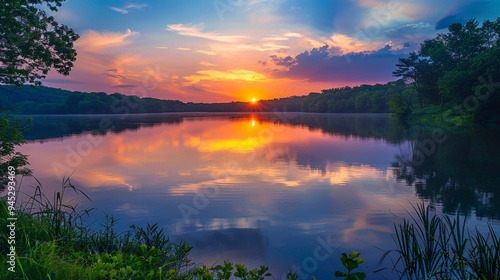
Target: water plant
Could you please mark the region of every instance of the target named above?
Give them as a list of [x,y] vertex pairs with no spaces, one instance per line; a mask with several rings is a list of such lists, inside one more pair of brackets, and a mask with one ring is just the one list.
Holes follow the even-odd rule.
[[408,212],[410,219],[404,218],[401,223],[394,224],[394,232],[393,239],[397,249],[386,251],[381,259],[391,256],[393,267],[400,279],[500,279],[500,241],[497,234],[490,225],[487,235],[482,234],[478,229],[471,231],[466,226],[466,218],[461,218],[457,213],[455,218],[434,213],[433,207],[423,203],[413,206],[414,213]]

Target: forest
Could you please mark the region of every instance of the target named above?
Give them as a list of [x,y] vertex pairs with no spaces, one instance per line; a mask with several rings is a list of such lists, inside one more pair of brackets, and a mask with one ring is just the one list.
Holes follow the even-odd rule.
[[311,93],[305,96],[295,96],[284,98],[278,98],[270,100],[260,100],[256,105],[249,102],[205,103],[182,102],[178,100],[165,100],[146,97],[129,96],[118,93],[108,94],[101,92],[82,93],[40,86],[36,87],[24,86],[0,86],[0,106],[11,112],[18,114],[107,114],[142,113],[187,112],[239,112],[284,110],[292,112],[343,113],[389,113],[389,107],[388,102],[392,96],[401,91],[410,90],[408,86],[401,80],[383,85],[364,85],[353,87],[346,87],[323,90],[319,93]]

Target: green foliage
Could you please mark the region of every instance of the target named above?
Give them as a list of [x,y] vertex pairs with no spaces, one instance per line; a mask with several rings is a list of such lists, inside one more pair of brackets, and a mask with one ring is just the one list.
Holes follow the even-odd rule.
[[15,151],[15,147],[23,144],[24,142],[22,131],[27,130],[26,125],[19,120],[13,120],[7,115],[2,115],[0,118],[0,191],[4,189],[9,179],[8,178],[7,174],[9,166],[15,167],[15,174],[29,175],[31,171],[25,167],[28,163],[27,156]]
[[1,51],[0,56],[0,83],[7,84],[21,85],[27,83],[38,85],[41,84],[40,79],[44,79],[51,68],[56,69],[60,74],[68,75],[76,58],[76,52],[72,44],[80,37],[70,28],[60,24],[51,16],[41,9],[40,5],[46,4],[55,13],[65,0],[30,0],[26,1],[12,0],[4,0],[0,6],[0,47]]
[[179,278],[178,271],[170,267],[169,264],[164,262],[165,251],[159,249],[155,247],[148,247],[145,243],[139,247],[139,254],[125,254],[119,251],[115,251],[111,253],[107,253],[92,255],[90,262],[93,264],[89,267],[98,272],[101,279],[158,279],[163,276],[167,279],[174,279]]
[[[500,101],[496,92],[500,81],[500,18],[494,21],[485,20],[481,25],[474,18],[464,23],[455,23],[449,26],[447,33],[439,34],[433,39],[423,42],[418,52],[411,52],[407,58],[400,58],[397,65],[398,69],[393,72],[394,76],[400,77],[408,84],[412,85],[418,97],[417,105],[422,108],[429,106],[442,105],[455,105],[463,107],[459,110],[461,115],[473,115],[472,120],[476,122],[482,122],[490,120],[498,120],[500,115],[499,105]],[[400,106],[395,106],[397,114],[402,115],[398,110]]]
[[[211,280],[215,279],[220,280],[228,280],[233,279],[232,276],[237,277],[237,279],[246,280],[264,280],[267,278],[272,277],[272,274],[268,272],[268,266],[261,266],[257,268],[249,270],[246,266],[238,263],[234,264],[228,261],[224,261],[224,265],[218,265],[214,267],[210,268],[203,266],[198,268],[192,273],[192,277],[196,279],[205,280]],[[289,280],[293,280],[298,279],[288,277]]]
[[345,252],[341,254],[340,260],[342,264],[347,270],[347,272],[336,271],[334,275],[338,278],[344,278],[347,280],[358,280],[356,279],[362,280],[366,278],[366,274],[363,272],[352,272],[352,270],[354,270],[358,268],[359,264],[363,263],[364,262],[363,258],[359,257],[360,254],[356,251],[352,251],[348,256]]
[[312,93],[305,97],[301,105],[301,111],[306,112],[327,113],[389,113],[389,101],[392,96],[409,88],[403,81],[397,81],[382,85],[365,85],[354,87],[347,87],[324,90],[320,93]]
[[411,110],[411,106],[412,105],[407,102],[405,102],[403,97],[402,94],[395,94],[390,97],[389,104],[388,102],[391,113],[392,116],[397,119],[405,119],[411,114],[412,108]]

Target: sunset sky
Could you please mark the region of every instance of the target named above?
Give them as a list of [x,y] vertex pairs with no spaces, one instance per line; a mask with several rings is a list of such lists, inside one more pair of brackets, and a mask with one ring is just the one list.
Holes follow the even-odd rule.
[[43,85],[71,90],[114,92],[149,97],[199,102],[249,101],[253,98],[264,99],[306,94],[323,89],[348,85],[384,83],[395,79],[391,73],[398,58],[417,48],[422,41],[431,38],[438,32],[444,32],[448,24],[473,18],[482,21],[499,17],[500,2],[496,0],[412,0],[390,1],[372,0],[233,0],[137,1],[67,0],[55,16],[58,21],[71,27],[82,37],[74,44],[78,54],[74,69],[68,77],[51,73]]

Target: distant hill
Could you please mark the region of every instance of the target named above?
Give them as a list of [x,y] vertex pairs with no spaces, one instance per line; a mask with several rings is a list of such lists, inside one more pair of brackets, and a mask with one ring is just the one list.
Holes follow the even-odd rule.
[[118,93],[108,94],[101,92],[76,92],[42,86],[38,87],[25,86],[21,87],[11,86],[0,86],[0,107],[18,114],[106,114],[143,113],[186,112],[241,112],[285,110],[290,112],[347,113],[389,113],[388,102],[391,96],[408,88],[401,80],[382,85],[365,85],[354,87],[346,87],[323,90],[319,93],[311,93],[305,96],[297,96],[267,100],[262,100],[255,104],[249,102],[203,103],[182,102],[178,100],[165,100],[147,97],[141,98]]

